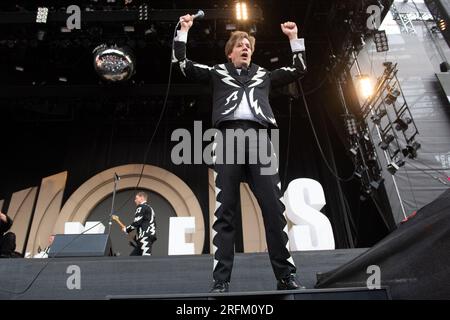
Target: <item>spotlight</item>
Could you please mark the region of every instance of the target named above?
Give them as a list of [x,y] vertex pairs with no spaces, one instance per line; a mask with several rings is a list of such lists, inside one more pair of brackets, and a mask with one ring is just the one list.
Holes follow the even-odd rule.
[[406,163],[404,159],[398,159],[394,161],[393,161],[387,165],[387,169],[393,176],[398,171],[401,166],[402,168],[405,164]]
[[36,34],[36,37],[38,41],[43,41],[46,35],[46,32],[43,30],[38,30]]
[[117,45],[109,46],[102,44],[94,49],[93,53],[94,57],[94,67],[99,76],[105,80],[112,82],[116,82],[128,80],[135,72],[135,66],[134,57],[128,48],[118,47]]
[[402,149],[402,152],[404,156],[409,158],[414,159],[417,157],[417,151],[421,148],[421,144],[419,142],[415,141],[410,144],[407,145],[406,148]]
[[48,12],[48,8],[44,7],[38,7],[36,19],[36,23],[45,23],[47,22]]
[[379,52],[384,52],[389,51],[389,46],[387,36],[385,31],[376,31],[374,34],[374,40],[376,47],[376,51]]
[[448,72],[450,69],[450,64],[447,62],[445,61],[441,63],[440,66],[440,71],[443,72]]
[[412,121],[412,119],[408,117],[404,119],[399,118],[394,121],[395,125],[395,129],[398,131],[405,131],[408,129],[409,125]]
[[389,91],[386,96],[384,100],[386,104],[391,105],[393,105],[396,101],[397,99],[400,95],[401,94],[399,90],[395,88],[390,88]]
[[240,21],[247,21],[248,19],[248,13],[247,4],[244,2],[238,2],[240,1],[236,2],[236,19]]
[[364,167],[360,166],[355,170],[354,175],[359,179],[363,178],[362,177],[363,172],[365,171]]
[[357,76],[358,84],[359,91],[362,98],[365,99],[369,98],[373,93],[373,85],[371,80],[369,76],[367,75],[361,74]]
[[399,166],[394,162],[391,162],[391,163],[387,165],[387,170],[393,175],[395,175],[398,170],[399,170]]
[[384,150],[387,150],[389,146],[390,143],[394,140],[394,136],[390,134],[388,134],[383,137],[381,142],[379,144],[380,148]]
[[146,4],[144,4],[139,6],[139,20],[142,21],[147,21],[148,19],[148,5]]
[[392,62],[388,61],[384,62],[383,61],[383,66],[388,70],[385,70],[389,72],[393,69],[393,65],[394,66]]
[[372,122],[378,125],[381,123],[381,119],[388,114],[386,110],[379,110],[379,112],[372,116],[371,117]]
[[349,134],[350,135],[356,135],[358,134],[357,125],[354,117],[350,116],[347,116],[345,120],[346,127]]

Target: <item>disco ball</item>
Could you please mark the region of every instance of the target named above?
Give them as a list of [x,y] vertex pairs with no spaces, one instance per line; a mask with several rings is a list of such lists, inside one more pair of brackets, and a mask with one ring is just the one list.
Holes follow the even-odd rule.
[[127,80],[135,73],[135,66],[134,57],[130,49],[123,47],[117,47],[116,45],[110,46],[103,44],[94,49],[93,53],[94,57],[94,67],[99,76],[103,79],[110,82],[118,82]]

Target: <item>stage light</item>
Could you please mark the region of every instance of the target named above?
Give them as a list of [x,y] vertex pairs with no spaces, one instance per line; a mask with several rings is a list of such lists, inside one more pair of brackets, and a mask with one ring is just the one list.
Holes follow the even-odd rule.
[[445,61],[441,63],[440,66],[440,71],[443,72],[448,72],[450,69],[450,64],[447,62]]
[[127,80],[135,73],[135,66],[134,57],[128,48],[120,47],[115,45],[111,46],[107,46],[106,44],[102,44],[94,49],[93,53],[94,55],[94,67],[99,76],[105,80],[112,82],[118,82]]
[[248,19],[248,13],[247,4],[244,2],[236,2],[236,19],[240,21],[243,20],[243,21],[247,21]]
[[371,121],[372,119],[373,123],[379,125],[381,123],[381,119],[388,114],[386,110],[379,110],[376,114],[371,116]]
[[405,131],[408,129],[409,125],[412,121],[412,119],[407,117],[408,118],[400,119],[402,118],[398,118],[393,122],[397,125],[395,125],[395,129],[398,131]]
[[148,19],[148,5],[146,4],[144,4],[139,6],[139,20],[142,21],[147,21]]
[[440,19],[438,22],[438,26],[441,31],[445,31],[447,28],[446,21],[444,19]]
[[384,100],[386,104],[391,105],[395,103],[397,99],[400,95],[401,93],[398,89],[394,88],[389,88],[389,90]]
[[414,159],[417,157],[417,153],[420,148],[421,148],[421,144],[419,142],[415,141],[413,141],[413,142],[407,145],[406,148],[402,149],[402,154],[406,157],[413,159]]
[[383,61],[383,66],[385,67],[387,72],[391,72],[393,70],[394,64],[392,62],[388,61],[384,62]]
[[355,157],[358,153],[358,147],[357,146],[350,148],[349,152],[350,151]]
[[381,149],[386,150],[388,149],[390,143],[394,140],[394,136],[390,134],[388,134],[384,136],[383,135],[381,143],[380,141],[379,144],[379,145]]
[[359,93],[363,99],[366,99],[372,96],[374,90],[372,82],[369,76],[364,74],[362,74],[357,76]]
[[405,161],[404,159],[398,159],[394,161],[393,161],[387,165],[386,169],[394,176],[399,169],[399,168],[404,166],[406,162]]
[[46,35],[46,32],[43,30],[38,30],[36,34],[36,37],[38,41],[43,41]]
[[24,71],[24,67],[20,66],[16,66],[15,69],[16,71],[23,72]]
[[355,118],[351,116],[347,116],[345,120],[345,123],[347,131],[349,135],[357,135],[358,133],[357,126]]
[[387,169],[389,173],[390,172],[394,176],[399,169],[399,167],[395,162],[391,162],[391,163],[387,165]]
[[38,7],[36,19],[36,23],[45,23],[47,22],[48,12],[48,8],[44,7]]
[[389,51],[389,48],[388,39],[385,31],[376,31],[374,34],[374,40],[376,47],[376,51],[379,52],[384,52]]

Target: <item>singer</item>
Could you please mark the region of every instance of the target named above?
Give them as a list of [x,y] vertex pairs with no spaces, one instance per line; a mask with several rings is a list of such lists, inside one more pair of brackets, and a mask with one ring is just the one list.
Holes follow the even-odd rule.
[[135,213],[135,217],[133,222],[128,226],[123,228],[122,231],[126,233],[129,233],[136,229],[135,243],[137,244],[134,249],[130,255],[135,256],[151,256],[152,247],[153,243],[157,240],[156,235],[156,231],[155,214],[153,208],[147,203],[148,197],[147,193],[143,192],[138,192],[135,197],[135,203],[137,207]]
[[[244,131],[251,130],[265,134],[263,129],[277,126],[269,101],[269,89],[287,85],[306,74],[304,39],[297,39],[298,29],[295,22],[286,22],[281,25],[281,30],[289,38],[293,56],[293,65],[270,71],[250,62],[255,48],[255,38],[242,31],[233,32],[225,46],[225,55],[229,62],[211,67],[194,62],[186,58],[186,45],[188,33],[198,15],[180,16],[181,28],[174,39],[173,62],[177,64],[185,77],[193,81],[212,84],[213,96],[212,122],[214,127],[224,133],[227,129]],[[296,279],[296,267],[288,249],[287,223],[284,216],[285,207],[282,201],[281,183],[277,169],[276,174],[266,175],[261,174],[262,163],[248,163],[249,155],[259,151],[246,147],[245,154],[246,164],[214,163],[216,190],[216,206],[215,215],[217,219],[213,225],[214,236],[213,241],[214,249],[213,284],[211,292],[216,293],[228,292],[234,257],[234,240],[235,228],[234,223],[240,198],[239,187],[241,181],[247,181],[261,208],[264,222],[270,260],[277,282],[277,290],[302,289]],[[267,150],[274,154],[272,143],[268,137],[258,136],[259,141],[267,141]],[[224,141],[224,154],[230,150],[231,141]]]

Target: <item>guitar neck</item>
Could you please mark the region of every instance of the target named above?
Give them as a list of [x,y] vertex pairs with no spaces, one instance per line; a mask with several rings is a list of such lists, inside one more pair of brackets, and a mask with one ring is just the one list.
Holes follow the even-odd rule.
[[126,226],[117,218],[116,219],[112,219],[122,228],[126,228]]
[[117,221],[117,222],[121,228],[126,228],[126,227],[121,221]]

